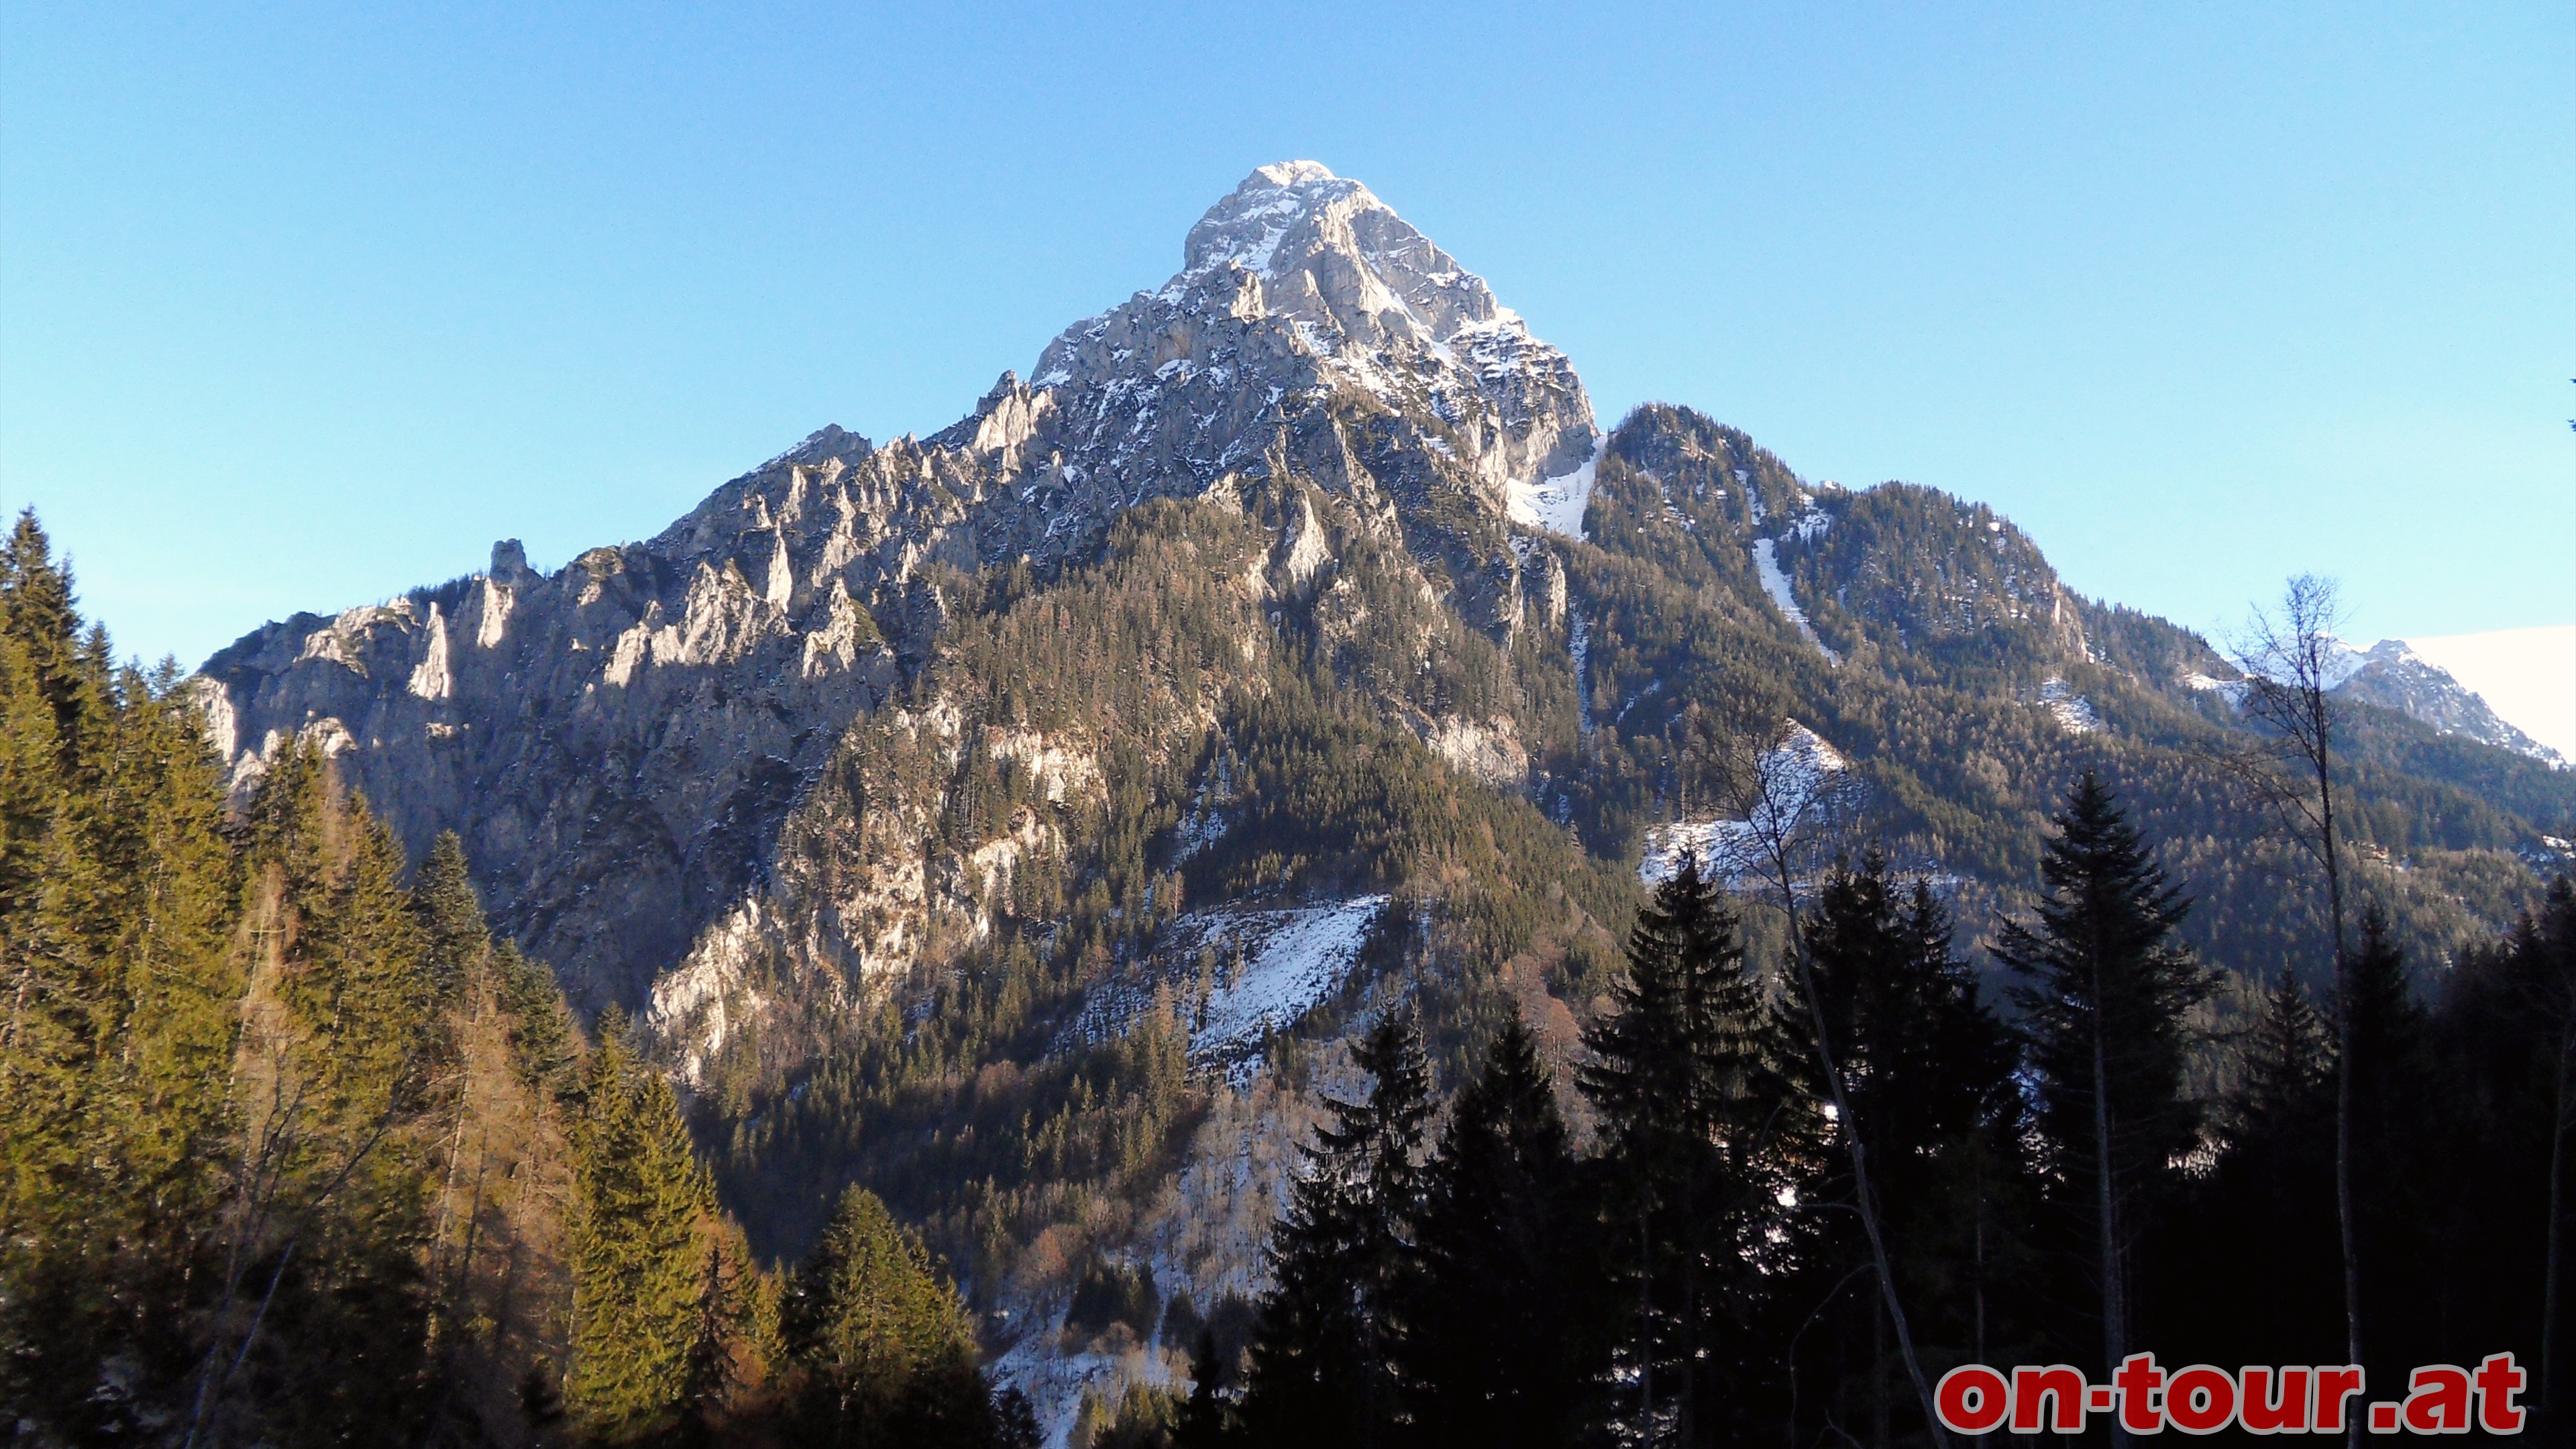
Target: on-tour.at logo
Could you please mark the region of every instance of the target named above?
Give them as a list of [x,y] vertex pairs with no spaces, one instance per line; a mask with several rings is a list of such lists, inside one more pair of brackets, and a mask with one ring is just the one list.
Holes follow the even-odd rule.
[[[2166,1373],[2149,1352],[2129,1355],[2107,1383],[2089,1383],[2081,1369],[2067,1364],[2015,1366],[2009,1373],[1974,1363],[1950,1370],[1936,1386],[1936,1412],[1943,1426],[1955,1433],[1982,1435],[2007,1426],[2015,1434],[2082,1433],[2091,1414],[2117,1414],[2120,1426],[2133,1433],[2152,1434],[2171,1428],[2189,1434],[2209,1434],[2233,1427],[2252,1433],[2345,1433],[2349,1401],[2365,1394],[2365,1372],[2360,1366],[2247,1366],[2233,1373],[2202,1363]],[[2527,1412],[2516,1402],[2528,1378],[2509,1352],[2489,1355],[2473,1370],[2451,1365],[2424,1365],[2410,1371],[2405,1399],[2368,1401],[2362,1424],[2372,1434],[2466,1434],[2474,1425],[2492,1434],[2522,1433]]]

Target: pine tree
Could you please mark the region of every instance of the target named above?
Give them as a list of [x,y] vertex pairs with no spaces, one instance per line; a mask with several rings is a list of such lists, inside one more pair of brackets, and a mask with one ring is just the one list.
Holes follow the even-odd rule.
[[2544,1438],[2566,1439],[2576,1416],[2568,1395],[2576,1388],[2576,1366],[2569,1363],[2576,1322],[2567,1285],[2572,1147],[2576,1147],[2576,881],[2561,873],[2500,942],[2467,951],[2445,987],[2436,1031],[2442,1086],[2436,1180],[2449,1191],[2438,1220],[2444,1251],[2437,1309],[2428,1315],[2451,1327],[2444,1352],[2478,1356],[2473,1340],[2519,1344],[2528,1354],[2540,1417],[2531,1427]]
[[2188,1011],[2212,992],[2214,979],[2173,936],[2189,907],[2180,887],[2172,887],[2109,788],[2089,771],[2078,782],[2043,856],[2044,896],[2033,923],[2005,920],[1994,953],[2024,980],[2014,991],[2040,1090],[2038,1126],[2050,1152],[2054,1200],[2078,1230],[2100,1294],[2099,1324],[2105,1363],[2115,1369],[2129,1350],[2134,1249],[2147,1217],[2165,1198],[2173,1173],[2168,1164],[2197,1145],[2200,1113],[2183,1091]]
[[1902,888],[1874,850],[1854,869],[1837,870],[1826,882],[1806,934],[1833,1043],[1872,1159],[1881,1166],[1891,1202],[1914,1195],[1921,1182],[1906,1180],[1908,1165],[1925,1165],[1946,1150],[1954,1150],[2005,1104],[2014,1054],[2001,1022],[1980,1001],[1974,970],[1951,949],[1951,917],[1921,880]]
[[2177,1330],[2163,1339],[2207,1361],[2256,1360],[2266,1354],[2292,1362],[2325,1362],[2339,1357],[2344,1341],[2340,1250],[2333,1181],[2336,1102],[2333,1033],[2297,979],[2286,972],[2265,994],[2246,1041],[2241,1080],[2224,1104],[2222,1157],[2200,1190],[2193,1210],[2176,1221],[2177,1264],[2193,1264],[2198,1277],[2179,1283],[2160,1319]]
[[1746,968],[1736,920],[1687,858],[1639,913],[1627,947],[1627,976],[1612,987],[1612,1010],[1584,1033],[1591,1057],[1578,1079],[1600,1116],[1606,1184],[1604,1242],[1631,1317],[1621,1342],[1642,1418],[1650,1424],[1670,1411],[1683,1443],[1696,1437],[1702,1402],[1742,1406],[1751,1347],[1732,1333],[1719,1343],[1721,1325],[1748,1319],[1753,1260],[1763,1238],[1762,1205],[1773,1201],[1782,1134],[1792,1096],[1782,1026]]
[[1516,1015],[1495,1039],[1480,1075],[1457,1096],[1449,1126],[1427,1168],[1415,1238],[1419,1266],[1408,1282],[1396,1356],[1417,1445],[1558,1446],[1585,1439],[1598,1418],[1590,1388],[1607,1361],[1595,1363],[1591,1280],[1579,1250],[1586,1232],[1576,1164],[1534,1036]]
[[524,956],[514,942],[502,941],[492,949],[489,959],[497,1003],[508,1019],[508,1034],[514,1068],[526,1084],[554,1097],[576,1088],[576,1033],[560,988],[549,970]]
[[2255,1152],[2314,1136],[2321,1117],[2331,1134],[2333,1056],[2329,1029],[2298,980],[2285,971],[2266,994],[2245,1054],[2244,1077],[2231,1102],[2230,1151]]
[[632,1050],[623,1014],[613,1010],[603,1015],[585,1086],[585,1106],[576,1137],[575,1194],[566,1227],[566,1257],[573,1281],[572,1360],[563,1388],[569,1409],[591,1433],[613,1442],[630,1441],[674,1425],[689,1390],[690,1349],[698,1338],[708,1242],[702,1223],[712,1210],[712,1186],[696,1162],[670,1083]]
[[304,919],[280,993],[298,1027],[312,1037],[310,1057],[325,1101],[347,1130],[365,1135],[417,1103],[435,1057],[448,1045],[430,1027],[437,1000],[424,961],[427,946],[409,895],[399,883],[407,861],[389,828],[353,796],[345,805],[337,832],[347,847],[330,886],[302,912]]
[[1342,1441],[1364,1446],[1388,1442],[1398,1404],[1390,1359],[1409,1248],[1404,1235],[1415,1211],[1420,1177],[1416,1157],[1430,1106],[1427,1068],[1411,1018],[1390,1014],[1373,1026],[1353,1052],[1356,1064],[1375,1078],[1370,1094],[1361,1103],[1327,1099],[1332,1124],[1320,1129],[1267,1252],[1274,1287],[1263,1299],[1242,1414],[1253,1443],[1286,1445]]
[[1172,1449],[1223,1449],[1235,1425],[1233,1406],[1225,1394],[1227,1371],[1212,1330],[1202,1327],[1193,1343],[1191,1363],[1191,1389],[1172,1430]]

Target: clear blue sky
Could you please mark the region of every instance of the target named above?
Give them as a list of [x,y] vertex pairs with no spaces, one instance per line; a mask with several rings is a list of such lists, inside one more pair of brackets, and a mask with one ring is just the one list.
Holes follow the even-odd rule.
[[1167,276],[1189,223],[1256,164],[1303,155],[1368,182],[1572,355],[1606,414],[1662,397],[1741,425],[1812,478],[1914,480],[1994,503],[2034,533],[2073,586],[2203,627],[2228,623],[2295,569],[2343,576],[2361,639],[2576,621],[2576,8],[2568,4],[1570,8],[1367,5],[624,8],[42,5],[0,8],[0,505],[36,504],[125,651],[195,659],[266,618],[363,602],[481,567],[495,536],[522,536],[541,567],[595,544],[648,536],[714,486],[830,421],[879,437],[942,427],[1062,326]]

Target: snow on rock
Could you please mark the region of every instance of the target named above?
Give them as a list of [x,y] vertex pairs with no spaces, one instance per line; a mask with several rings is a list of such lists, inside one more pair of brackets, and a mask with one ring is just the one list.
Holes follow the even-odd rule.
[[1509,487],[1508,511],[1514,522],[1576,538],[1586,538],[1583,521],[1592,493],[1597,465],[1607,442],[1607,433],[1597,433],[1591,452],[1578,468],[1560,476],[1529,481],[1514,480]]
[[2185,675],[2184,682],[2186,686],[2196,691],[2217,693],[2226,698],[2230,705],[2240,707],[2249,686],[2244,679],[2223,680],[2198,671]]
[[1198,939],[1201,946],[1236,952],[1238,961],[1210,993],[1189,1041],[1193,1064],[1221,1067],[1236,1081],[1246,1080],[1258,1068],[1258,1053],[1266,1036],[1293,1024],[1341,984],[1365,944],[1389,898],[1382,893],[1304,909],[1213,913],[1203,919]]
[[1765,840],[1790,836],[1798,829],[1834,777],[1848,770],[1850,762],[1809,728],[1793,723],[1781,743],[1763,754],[1756,765],[1761,778],[1757,801],[1743,818],[1716,817],[1649,828],[1639,877],[1651,886],[1674,877],[1685,853],[1699,859],[1703,872],[1729,879],[1764,866]]
[[2091,733],[2101,728],[2100,719],[2088,700],[2075,692],[2063,678],[2053,676],[2040,685],[2039,700],[2048,709],[2062,727],[2072,733]]
[[1186,237],[1184,267],[1162,287],[1066,329],[1037,360],[1033,385],[1057,395],[1039,440],[1115,484],[1073,486],[1066,498],[1106,493],[1101,506],[1131,506],[1133,496],[1206,484],[1265,455],[1283,420],[1343,387],[1373,397],[1393,414],[1416,420],[1421,448],[1464,463],[1499,503],[1514,482],[1571,475],[1598,441],[1589,401],[1565,355],[1535,337],[1490,288],[1361,185],[1307,160],[1260,167],[1202,217]]
[[1789,580],[1777,563],[1774,539],[1759,539],[1751,545],[1753,558],[1764,589],[1785,617],[1791,621],[1805,640],[1816,648],[1829,664],[1841,663],[1839,653],[1823,643],[1797,602]]

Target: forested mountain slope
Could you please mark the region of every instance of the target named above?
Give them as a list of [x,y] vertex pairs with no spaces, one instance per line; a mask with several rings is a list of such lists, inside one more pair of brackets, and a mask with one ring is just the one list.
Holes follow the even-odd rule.
[[[1560,1065],[1604,1003],[1650,847],[1678,826],[1724,834],[1729,760],[1804,726],[1845,781],[1832,833],[1938,881],[1970,940],[2031,892],[2051,810],[2088,768],[2112,782],[2197,901],[2186,939],[2245,982],[2323,969],[2321,906],[2306,866],[2224,768],[2246,739],[2235,666],[2187,630],[2068,592],[2034,541],[1986,507],[1901,483],[1855,491],[1809,482],[1742,433],[1685,408],[1649,405],[1603,434],[1574,371],[1471,274],[1356,184],[1303,161],[1259,170],[1193,228],[1171,281],[1070,329],[944,433],[877,446],[833,428],[731,483],[649,543],[596,549],[544,576],[503,544],[490,571],[367,608],[268,625],[207,662],[195,689],[241,799],[303,738],[418,852],[454,829],[498,929],[556,968],[577,1007],[634,1009],[685,1086],[727,1204],[765,1255],[802,1253],[846,1182],[877,1190],[958,1267],[1005,1367],[1061,1416],[1082,1384],[1172,1367],[1106,1330],[1061,1331],[1077,1286],[1106,1263],[1151,1264],[1157,1299],[1207,1309],[1259,1286],[1262,1243],[1320,1089],[1351,1080],[1345,1038],[1387,1002],[1418,1009],[1445,1085],[1517,1009]],[[2347,699],[2363,892],[2388,903],[2418,963],[2503,927],[2576,825],[2576,776],[2362,696]],[[1748,921],[1758,959],[1780,927]]]

